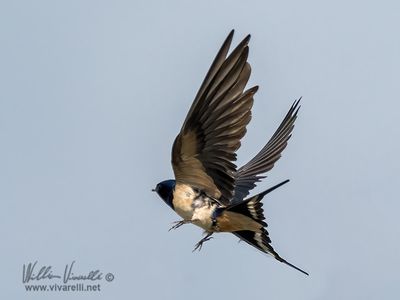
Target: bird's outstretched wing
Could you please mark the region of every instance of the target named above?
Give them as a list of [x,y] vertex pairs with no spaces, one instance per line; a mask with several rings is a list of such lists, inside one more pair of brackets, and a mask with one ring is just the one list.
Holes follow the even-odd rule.
[[282,151],[286,148],[288,140],[290,139],[299,108],[300,99],[294,102],[278,128],[267,143],[253,159],[239,169],[235,174],[235,187],[233,199],[231,201],[232,204],[242,201],[256,185],[257,182],[266,177],[263,173],[267,172],[273,168],[275,163],[281,156]]
[[212,64],[198,92],[180,131],[174,142],[172,150],[172,164],[175,176],[177,182],[191,185],[200,189],[223,204],[228,204],[234,193],[236,166],[233,162],[237,159],[235,153],[240,146],[240,139],[246,134],[246,127],[251,118],[251,109],[253,102],[253,96],[259,88],[256,86],[244,91],[246,85],[250,76],[251,70],[249,63],[247,63],[249,35],[227,56],[233,35],[233,30],[223,44]]

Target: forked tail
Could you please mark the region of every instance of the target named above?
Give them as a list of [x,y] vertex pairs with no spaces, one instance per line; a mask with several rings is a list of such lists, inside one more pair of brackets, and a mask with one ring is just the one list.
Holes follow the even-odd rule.
[[248,217],[252,219],[258,223],[262,226],[261,230],[256,231],[246,230],[237,231],[231,232],[242,240],[246,242],[259,250],[272,256],[277,260],[301,272],[306,275],[310,275],[308,273],[294,265],[288,262],[284,259],[280,257],[278,253],[272,247],[268,232],[265,227],[267,227],[267,223],[264,221],[265,219],[261,201],[265,195],[271,192],[281,186],[290,181],[286,180],[253,197],[231,206],[226,209],[228,211],[239,213]]

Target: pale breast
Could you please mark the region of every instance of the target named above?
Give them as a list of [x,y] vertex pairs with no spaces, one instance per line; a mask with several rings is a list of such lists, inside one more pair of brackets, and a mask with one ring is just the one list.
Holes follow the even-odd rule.
[[196,195],[194,191],[190,186],[182,184],[176,184],[175,189],[173,193],[173,203],[174,209],[183,219],[188,220],[192,219],[193,212],[193,208],[192,204],[194,200],[196,197]]

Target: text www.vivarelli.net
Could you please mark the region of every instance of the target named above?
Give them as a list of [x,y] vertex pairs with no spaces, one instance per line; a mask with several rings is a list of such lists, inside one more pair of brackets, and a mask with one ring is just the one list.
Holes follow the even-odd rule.
[[84,291],[90,292],[95,291],[93,292],[100,291],[101,289],[101,285],[99,284],[85,284],[81,283],[73,284],[59,284],[53,283],[55,284],[48,284],[36,285],[32,284],[28,285],[25,285],[25,290],[35,292],[35,291],[60,292],[86,292]]

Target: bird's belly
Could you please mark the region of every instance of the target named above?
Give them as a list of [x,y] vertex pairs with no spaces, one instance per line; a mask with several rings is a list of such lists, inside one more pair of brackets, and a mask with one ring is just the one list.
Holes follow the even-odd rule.
[[174,191],[173,196],[173,205],[174,209],[179,216],[186,220],[191,220],[193,215],[193,209],[194,211],[192,204],[194,200],[195,196],[195,194],[193,190],[190,186],[181,184],[177,184]]
[[215,207],[214,205],[208,206],[210,205],[206,205],[195,209],[192,218],[192,223],[200,227],[209,232],[214,231],[213,226],[212,216],[214,209],[215,211]]

